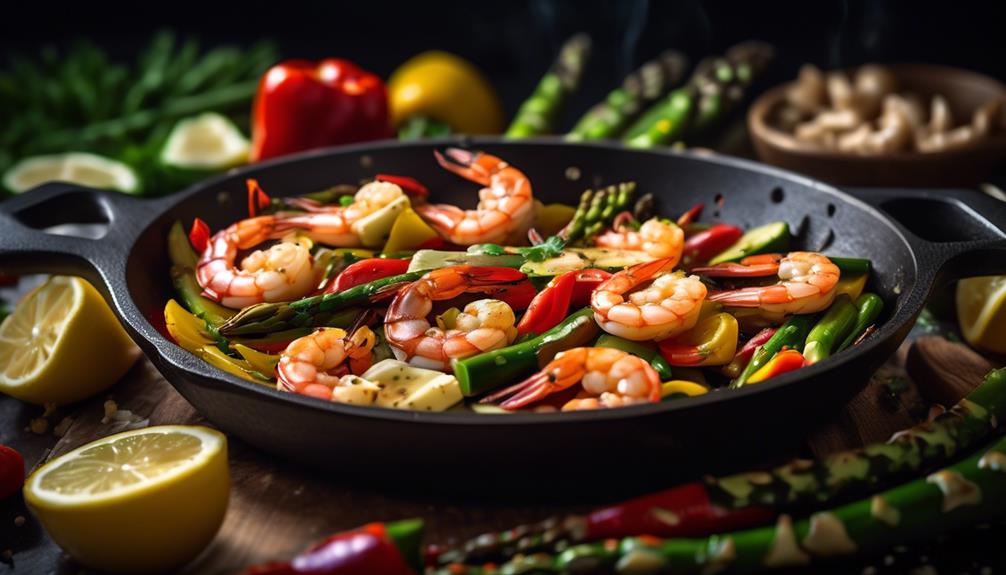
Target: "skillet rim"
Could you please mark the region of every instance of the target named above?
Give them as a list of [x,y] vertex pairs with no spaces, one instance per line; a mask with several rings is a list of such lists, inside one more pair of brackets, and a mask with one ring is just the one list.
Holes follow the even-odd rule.
[[[450,145],[468,147],[487,145],[545,145],[572,148],[591,148],[612,152],[684,158],[693,161],[730,167],[743,172],[753,172],[810,188],[863,210],[890,229],[905,245],[911,258],[914,281],[909,289],[903,289],[899,297],[900,303],[882,327],[865,342],[834,357],[756,385],[728,390],[715,390],[704,395],[678,399],[674,401],[630,406],[617,409],[574,412],[493,414],[451,411],[441,412],[412,411],[344,404],[284,392],[236,377],[213,366],[180,347],[158,331],[143,314],[133,297],[127,280],[122,282],[125,298],[137,313],[121,316],[136,333],[152,346],[155,353],[173,368],[200,379],[199,386],[221,382],[238,387],[232,393],[250,393],[271,401],[283,401],[307,408],[344,416],[410,423],[462,426],[554,425],[651,417],[679,411],[700,409],[707,404],[726,401],[741,401],[754,394],[780,393],[786,388],[843,366],[869,354],[873,348],[884,344],[920,312],[932,284],[920,286],[918,246],[897,223],[870,204],[835,187],[806,176],[745,159],[699,151],[660,149],[633,149],[616,142],[568,142],[557,136],[510,140],[500,137],[455,137],[407,141],[387,140],[311,150],[238,168],[195,184],[177,193],[149,203],[153,213],[132,238],[123,267],[124,272],[136,246],[136,241],[168,212],[196,195],[207,193],[222,182],[269,170],[273,167],[333,155],[348,155],[413,147],[435,148]],[[165,377],[174,386],[175,373]]]

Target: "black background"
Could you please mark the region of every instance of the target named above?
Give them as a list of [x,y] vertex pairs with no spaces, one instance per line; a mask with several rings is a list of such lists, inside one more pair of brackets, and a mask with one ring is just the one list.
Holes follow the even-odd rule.
[[284,57],[322,58],[328,56],[346,57],[386,77],[401,61],[425,49],[438,48],[458,53],[477,63],[492,79],[511,114],[551,62],[561,41],[576,32],[587,31],[594,39],[594,52],[580,91],[567,109],[567,125],[642,62],[669,47],[683,50],[695,61],[745,39],[763,39],[779,47],[779,57],[767,80],[774,83],[794,76],[799,65],[807,61],[829,68],[853,65],[869,61],[918,61],[950,64],[978,70],[1006,81],[1006,12],[1001,1],[920,2],[884,0],[806,0],[799,2],[700,0],[657,1],[653,0],[528,0],[507,2],[366,0],[351,2],[309,2],[248,0],[243,3],[183,0],[162,3],[8,2],[0,22],[0,41],[4,54],[36,52],[43,44],[68,45],[76,38],[87,37],[108,48],[118,58],[128,59],[156,30],[168,27],[211,43],[247,43],[267,37],[276,40]]

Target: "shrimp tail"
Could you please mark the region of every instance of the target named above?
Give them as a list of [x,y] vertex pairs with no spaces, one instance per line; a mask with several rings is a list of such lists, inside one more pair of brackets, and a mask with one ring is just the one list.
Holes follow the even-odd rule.
[[472,266],[463,272],[467,279],[469,287],[474,287],[497,286],[505,284],[512,284],[520,282],[528,278],[525,274],[516,269],[511,268],[482,266],[478,267]]
[[458,148],[447,148],[442,152],[435,149],[434,154],[439,165],[443,168],[459,176],[474,182],[484,185],[489,184],[489,172],[478,161],[482,155]]
[[377,303],[390,298],[398,294],[401,290],[403,288],[411,284],[413,282],[405,281],[387,284],[378,288],[369,296],[369,301],[372,303]]
[[520,408],[543,399],[553,391],[549,375],[545,372],[539,372],[521,382],[503,389],[482,399],[479,403],[486,404],[491,404],[501,400],[500,407],[509,410]]

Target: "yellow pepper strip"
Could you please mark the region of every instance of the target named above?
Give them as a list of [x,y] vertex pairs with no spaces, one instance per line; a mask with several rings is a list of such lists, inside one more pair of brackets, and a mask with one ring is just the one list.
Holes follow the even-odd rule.
[[388,239],[382,251],[388,253],[416,250],[424,243],[438,236],[437,232],[422,220],[420,216],[411,208],[407,208],[398,215],[389,233]]
[[573,206],[559,203],[555,203],[546,205],[535,199],[535,222],[534,227],[542,236],[547,238],[556,234],[571,221],[576,210]]
[[730,363],[736,351],[738,339],[738,322],[730,313],[716,313],[698,322],[692,329],[674,338],[659,343],[660,352],[672,366],[707,366],[724,365]]
[[778,353],[767,363],[751,375],[746,382],[748,384],[758,383],[779,375],[801,368],[806,364],[803,356],[799,351],[792,349],[787,349]]
[[254,369],[248,363],[231,357],[222,352],[215,344],[213,339],[205,332],[205,322],[190,313],[173,299],[168,301],[164,311],[167,328],[172,338],[183,348],[222,370],[249,381],[266,384],[266,382],[250,373]]
[[682,395],[690,397],[702,395],[708,392],[708,389],[704,386],[694,382],[682,380],[672,380],[662,384],[661,395],[662,399],[677,395]]
[[249,347],[242,344],[235,344],[233,347],[255,371],[262,373],[263,375],[270,376],[275,373],[276,367],[279,362],[279,355],[264,353]]
[[863,291],[865,287],[868,278],[868,274],[859,274],[851,275],[842,275],[835,289],[835,295],[848,294],[852,301],[856,301]]

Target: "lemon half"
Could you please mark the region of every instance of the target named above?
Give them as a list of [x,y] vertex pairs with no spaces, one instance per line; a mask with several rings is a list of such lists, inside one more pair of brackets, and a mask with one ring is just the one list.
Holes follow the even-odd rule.
[[0,326],[0,391],[22,400],[38,404],[50,403],[65,404],[81,400],[104,390],[121,378],[138,357],[139,352],[96,289],[80,278],[55,276],[27,294]]
[[24,487],[25,499],[54,541],[81,564],[99,570],[118,573],[142,573],[171,571],[193,559],[209,544],[222,523],[228,503],[230,484],[227,462],[226,437],[218,431],[198,426],[159,426],[125,432],[95,441],[50,461],[31,475]]
[[996,353],[1006,353],[1006,286],[1006,276],[984,276],[959,280],[956,293],[956,304],[959,326],[965,339],[970,345],[983,350]]

